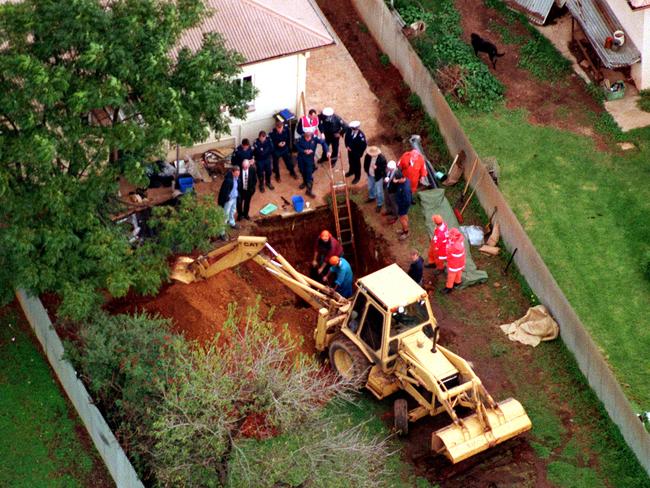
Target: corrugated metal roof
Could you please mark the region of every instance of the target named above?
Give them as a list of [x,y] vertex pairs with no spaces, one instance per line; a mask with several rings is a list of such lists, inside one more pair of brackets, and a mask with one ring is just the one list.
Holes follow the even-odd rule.
[[183,33],[179,42],[178,47],[187,47],[194,51],[200,48],[204,33],[217,32],[223,36],[227,47],[242,54],[248,64],[276,57],[305,51],[328,45],[334,44],[334,39],[308,0],[206,0],[206,5],[213,12],[202,24]]
[[521,12],[529,18],[533,22],[540,25],[544,24],[549,13],[554,3],[554,0],[508,0],[507,4],[514,9]]
[[605,67],[612,69],[628,66],[640,61],[641,57],[640,53],[627,34],[624,45],[617,51],[604,47],[606,38],[612,36],[615,30],[625,30],[607,4],[596,0],[567,0],[566,4],[574,18],[577,20]]

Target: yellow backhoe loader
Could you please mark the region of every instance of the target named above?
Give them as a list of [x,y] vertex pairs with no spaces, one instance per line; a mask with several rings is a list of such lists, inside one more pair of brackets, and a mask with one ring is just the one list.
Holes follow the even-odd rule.
[[[467,361],[437,343],[439,330],[425,290],[415,283],[401,268],[394,264],[359,279],[354,297],[348,300],[329,288],[297,271],[261,237],[241,236],[237,240],[196,259],[180,258],[172,273],[172,279],[187,283],[207,278],[250,259],[259,264],[315,308],[319,315],[314,335],[317,351],[328,351],[331,366],[343,377],[358,380],[380,400],[402,390],[412,396],[414,408],[409,409],[407,399],[401,398],[394,401],[395,429],[405,435],[409,424],[425,416],[446,412],[453,423],[432,433],[431,447],[436,453],[443,454],[454,464],[529,430],[531,423],[522,405],[516,399],[508,399],[496,404]],[[469,415],[462,417],[458,410],[469,411]]]

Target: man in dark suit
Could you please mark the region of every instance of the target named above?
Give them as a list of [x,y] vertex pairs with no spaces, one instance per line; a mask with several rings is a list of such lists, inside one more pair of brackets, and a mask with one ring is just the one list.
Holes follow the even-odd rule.
[[218,205],[224,208],[224,212],[226,216],[226,223],[230,225],[232,228],[236,229],[237,225],[235,221],[235,212],[238,194],[238,187],[237,182],[240,175],[240,168],[237,166],[233,166],[226,174],[218,195]]
[[249,212],[251,199],[256,190],[257,177],[255,167],[250,165],[250,160],[244,160],[242,163],[242,168],[238,180],[237,220],[245,219],[250,221]]
[[348,152],[349,168],[345,176],[348,177],[353,175],[354,177],[352,184],[356,184],[359,182],[361,175],[361,158],[365,151],[367,146],[365,135],[360,129],[360,122],[355,120],[350,123],[345,135],[345,144]]

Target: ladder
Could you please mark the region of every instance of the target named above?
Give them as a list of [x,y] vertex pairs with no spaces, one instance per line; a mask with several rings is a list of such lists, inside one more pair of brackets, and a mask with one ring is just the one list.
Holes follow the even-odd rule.
[[355,268],[358,268],[358,263],[353,228],[349,186],[345,177],[344,165],[341,157],[338,157],[338,163],[335,168],[332,167],[331,160],[328,160],[329,169],[331,198],[337,238],[342,245],[346,256],[352,256],[354,259]]

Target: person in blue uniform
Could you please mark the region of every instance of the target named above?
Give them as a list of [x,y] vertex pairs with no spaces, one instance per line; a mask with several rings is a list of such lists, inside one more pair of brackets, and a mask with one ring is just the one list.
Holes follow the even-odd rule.
[[304,133],[296,143],[296,148],[298,152],[297,160],[299,168],[303,178],[303,182],[299,187],[301,190],[307,188],[306,194],[311,197],[315,197],[312,191],[313,181],[313,175],[315,160],[315,152],[319,144],[323,149],[323,154],[329,154],[329,149],[327,143],[321,139],[317,138],[313,136],[313,128],[306,128]]
[[270,190],[274,190],[274,186],[271,184],[272,166],[272,156],[274,149],[273,144],[265,131],[260,131],[258,137],[253,146],[253,151],[256,164],[257,173],[260,192],[265,192],[265,184]]
[[269,135],[270,140],[273,144],[273,151],[272,155],[273,161],[273,172],[277,182],[281,182],[279,162],[282,158],[289,173],[294,179],[298,178],[295,172],[294,165],[290,149],[290,135],[289,130],[284,123],[280,121],[276,121],[275,126]]
[[231,157],[231,164],[238,166],[241,168],[243,160],[253,160],[253,150],[251,147],[249,139],[244,138],[239,146],[238,145]]
[[418,285],[422,286],[423,271],[424,265],[423,259],[420,255],[418,249],[412,249],[410,253],[411,262],[407,273]]
[[[335,114],[333,108],[329,107],[325,107],[319,116],[319,129],[325,141],[331,149],[330,157],[332,167],[335,167],[339,154],[339,144],[341,135],[345,133],[347,126],[343,120],[339,116]],[[326,161],[327,157],[325,153],[323,153],[320,162]]]
[[350,298],[353,294],[353,275],[350,264],[348,262],[345,258],[337,256],[331,256],[329,260],[330,268],[330,273],[337,275],[332,284],[333,284],[333,289],[346,298]]

